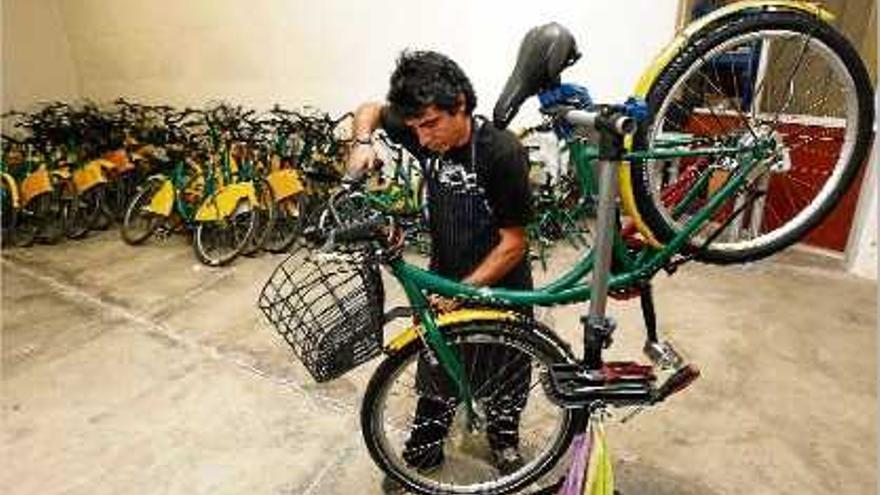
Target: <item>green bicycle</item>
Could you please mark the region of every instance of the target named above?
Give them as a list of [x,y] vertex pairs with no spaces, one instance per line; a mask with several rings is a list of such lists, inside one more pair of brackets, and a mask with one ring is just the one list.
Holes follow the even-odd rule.
[[186,131],[191,127],[202,127],[203,123],[195,121],[182,122],[188,115],[197,114],[210,119],[206,112],[187,110],[178,115],[169,113],[164,118],[168,136],[166,151],[172,165],[170,174],[159,173],[148,177],[126,209],[120,234],[127,244],[136,245],[143,243],[163,227],[168,231],[174,230],[180,223],[193,232],[193,247],[197,258],[208,266],[220,266],[230,263],[248,246],[256,228],[258,203],[254,186],[251,182],[235,182],[229,153],[222,153],[218,158],[214,152],[219,148],[219,133],[214,121],[207,122],[208,133]]
[[[829,14],[814,6],[795,2],[767,1],[738,3],[715,12],[684,32],[642,81],[638,94],[648,105],[631,100],[624,104],[580,106],[571,95],[579,89],[559,83],[560,72],[578,58],[572,35],[555,23],[532,30],[524,39],[516,67],[495,108],[495,125],[506,126],[527,97],[538,94],[545,114],[578,154],[577,174],[588,174],[595,164],[599,192],[594,245],[575,266],[554,281],[531,292],[475,287],[445,279],[404,261],[390,220],[364,206],[363,193],[350,186],[335,194],[327,206],[333,221],[321,251],[301,246],[276,268],[260,295],[259,306],[317,381],[327,381],[384,352],[386,356],[369,381],[362,404],[361,422],[365,443],[376,465],[412,492],[428,494],[510,493],[524,489],[558,463],[593,409],[655,405],[688,386],[700,372],[658,337],[650,281],[661,270],[673,272],[684,262],[736,263],[763,258],[796,242],[828,214],[866,159],[873,121],[872,90],[866,70],[849,43],[826,23]],[[652,364],[604,361],[602,352],[610,345],[615,326],[606,313],[607,296],[632,289],[640,293],[646,328],[645,352]],[[551,329],[508,308],[570,304],[588,300],[590,310],[584,317],[583,352],[579,355]],[[489,456],[493,426],[504,416],[514,418],[523,465],[501,472]],[[447,428],[443,439],[430,446],[433,459],[413,457],[410,433],[426,416],[415,411],[427,400],[434,405],[429,424]],[[385,266],[403,287],[409,305],[385,312],[379,265]],[[828,159],[830,172],[815,186],[800,178],[804,157],[813,153]],[[459,298],[471,307],[438,316],[430,309],[428,294]],[[419,323],[385,340],[383,329],[387,320],[414,313]],[[639,233],[623,238],[619,202]],[[584,139],[587,134],[598,134],[598,144]],[[504,348],[504,359],[497,360],[497,348]]]

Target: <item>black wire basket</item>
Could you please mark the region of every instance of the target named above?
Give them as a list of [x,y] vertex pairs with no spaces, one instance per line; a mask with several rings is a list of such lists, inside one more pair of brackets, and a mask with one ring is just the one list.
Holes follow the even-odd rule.
[[325,252],[299,244],[286,259],[278,265],[263,288],[259,297],[258,306],[277,331],[281,334],[316,381],[323,382],[336,378],[382,353],[384,292],[378,263],[367,249]]

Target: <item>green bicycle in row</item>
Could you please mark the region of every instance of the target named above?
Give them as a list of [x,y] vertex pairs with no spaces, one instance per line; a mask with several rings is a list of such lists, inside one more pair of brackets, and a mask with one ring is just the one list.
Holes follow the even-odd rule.
[[[391,218],[368,208],[358,187],[346,187],[331,197],[324,250],[300,246],[275,269],[260,296],[260,308],[317,381],[331,380],[383,352],[386,357],[373,374],[362,401],[361,421],[364,440],[374,462],[393,479],[417,494],[511,493],[529,488],[563,458],[575,434],[583,431],[592,410],[655,405],[690,384],[700,373],[658,337],[650,282],[662,269],[671,272],[689,259],[721,264],[746,262],[766,257],[800,240],[830,212],[866,160],[874,120],[871,82],[853,47],[827,23],[831,14],[811,4],[775,0],[740,2],[714,12],[683,32],[644,76],[633,100],[618,105],[579,104],[577,87],[560,83],[560,73],[579,57],[571,34],[556,23],[533,29],[524,39],[516,67],[495,107],[495,125],[506,127],[526,97],[539,95],[543,113],[571,148],[577,173],[584,176],[596,170],[598,197],[594,243],[577,264],[553,282],[531,291],[479,288],[446,279],[404,261]],[[641,296],[646,328],[645,352],[650,364],[604,361],[603,352],[611,344],[615,326],[605,310],[609,294],[634,290]],[[446,406],[450,430],[442,447],[445,461],[436,469],[421,469],[402,456],[420,397]],[[501,408],[519,415],[519,449],[524,461],[516,470],[500,473],[486,456],[487,416]],[[550,327],[504,307],[570,305],[589,300],[580,354]],[[388,269],[404,289],[408,305],[385,312],[380,265]],[[433,293],[466,301],[468,308],[438,315],[433,312],[427,298]],[[413,314],[419,323],[386,338],[384,325],[394,317]],[[485,362],[483,350],[506,348],[510,357],[497,367]],[[819,182],[804,180],[803,165],[828,167]],[[426,378],[415,371],[419,360],[443,371]],[[622,218],[635,227],[636,234],[621,235]]]

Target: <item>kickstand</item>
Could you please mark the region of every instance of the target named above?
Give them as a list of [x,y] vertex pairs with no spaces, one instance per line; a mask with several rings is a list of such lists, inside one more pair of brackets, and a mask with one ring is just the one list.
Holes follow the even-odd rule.
[[652,290],[652,285],[646,282],[640,289],[640,300],[643,319],[645,325],[647,337],[647,343],[658,343],[657,332],[657,322]]

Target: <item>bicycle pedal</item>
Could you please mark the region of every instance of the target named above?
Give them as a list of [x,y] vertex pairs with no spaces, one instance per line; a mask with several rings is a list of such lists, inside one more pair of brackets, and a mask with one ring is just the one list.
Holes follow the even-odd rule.
[[669,341],[657,342],[646,341],[643,351],[653,364],[662,370],[677,370],[683,367],[685,362],[682,356],[673,346]]
[[632,362],[607,362],[599,369],[587,369],[577,364],[558,364],[551,366],[549,373],[549,396],[562,407],[583,407],[598,401],[617,406],[636,405],[650,403],[653,395],[653,383],[656,379],[652,367]]
[[696,380],[701,374],[699,368],[692,364],[688,364],[679,368],[666,379],[660,387],[656,389],[653,399],[654,403],[660,402],[672,395],[683,390]]

